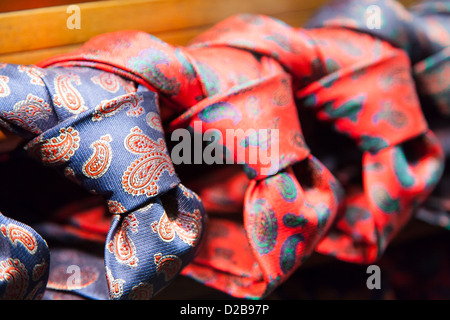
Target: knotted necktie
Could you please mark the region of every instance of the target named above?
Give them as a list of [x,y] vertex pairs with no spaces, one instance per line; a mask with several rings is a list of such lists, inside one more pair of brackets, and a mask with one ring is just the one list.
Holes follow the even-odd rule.
[[[89,66],[119,74],[159,93],[164,108],[171,108],[176,113],[186,112],[171,125],[194,125],[197,118],[208,129],[243,129],[250,128],[279,129],[282,134],[278,164],[263,175],[261,164],[244,163],[244,167],[251,180],[245,196],[244,227],[224,220],[211,221],[211,228],[201,254],[184,272],[190,276],[233,295],[243,297],[261,297],[283,281],[308,255],[328,227],[338,207],[340,188],[326,169],[307,151],[297,125],[284,119],[284,113],[275,108],[286,108],[286,118],[292,118],[291,82],[285,71],[291,73],[293,86],[304,106],[316,110],[320,119],[333,120],[338,130],[347,133],[362,146],[364,167],[364,189],[347,195],[340,218],[333,229],[318,246],[318,250],[346,260],[364,262],[373,261],[408,218],[413,207],[433,189],[441,169],[442,153],[422,116],[409,74],[409,61],[403,52],[377,39],[349,30],[334,28],[308,31],[293,29],[276,20],[261,16],[241,15],[226,20],[202,35],[186,48],[173,47],[147,34],[138,32],[119,32],[96,37],[75,52],[45,61],[40,66]],[[240,155],[237,151],[257,144],[259,137],[254,134],[246,137],[225,152],[234,159]],[[412,166],[401,145],[405,142],[420,151]],[[386,96],[387,106],[394,105],[396,110],[380,108],[379,93],[380,86]],[[390,111],[397,115],[400,125],[390,123],[384,115]],[[383,132],[371,123],[373,117],[383,121]],[[295,129],[292,138],[286,138],[287,128]],[[263,93],[261,88],[276,88],[274,93]],[[405,90],[405,96],[397,97],[394,90]],[[284,128],[276,126],[279,121],[291,124]],[[389,74],[393,66],[397,66],[394,75]],[[365,89],[356,86],[360,80]],[[251,123],[252,115],[259,115]],[[292,171],[300,172],[294,178]],[[297,205],[291,206],[292,198]],[[298,143],[297,148],[288,147]],[[244,240],[251,244],[245,247]],[[414,120],[403,122],[404,118]]]
[[[133,83],[113,74],[89,68],[53,68],[43,69],[32,66],[5,65],[0,69],[2,94],[0,101],[0,116],[2,126],[29,141],[24,148],[48,166],[54,167],[86,189],[105,198],[109,212],[114,216],[107,236],[104,255],[106,274],[110,297],[114,299],[145,299],[151,297],[168,284],[195,255],[204,230],[205,214],[200,200],[193,192],[182,185],[176,174],[167,149],[159,114],[157,95],[141,86],[135,87]],[[39,236],[31,233],[29,229],[6,219],[1,231],[7,239],[2,241],[2,265],[10,265],[18,271],[6,271],[13,276],[14,283],[23,284],[16,296],[20,298],[29,292],[34,298],[38,279],[45,289],[45,277],[38,278],[38,266],[48,266],[48,252]],[[22,246],[36,256],[18,259],[18,254],[24,255]],[[8,294],[9,278],[5,275],[4,286]],[[14,250],[6,250],[8,241],[14,246]],[[24,283],[29,280],[30,286],[27,291]],[[11,297],[4,293],[4,298]]]
[[[332,1],[326,5],[307,23],[307,27],[340,26],[367,33],[384,40],[404,50],[410,58],[413,65],[413,75],[424,112],[431,129],[436,132],[443,145],[447,158],[450,154],[450,150],[447,142],[449,134],[448,119],[450,115],[450,80],[448,76],[450,68],[450,2],[445,0],[433,1],[424,1],[407,9],[397,2],[391,0],[355,1]],[[444,178],[422,208],[417,213],[417,217],[434,224],[450,228],[449,207],[445,203],[448,196],[448,188],[449,174],[447,169],[444,173]]]
[[[208,48],[226,46],[244,49],[275,59],[292,74],[300,111],[313,108],[318,119],[334,123],[335,129],[353,139],[359,146],[362,152],[362,184],[348,187],[341,211],[333,229],[328,233],[317,247],[317,251],[348,261],[367,263],[375,261],[393,237],[409,219],[413,210],[421,203],[434,188],[442,173],[443,156],[441,147],[432,132],[428,130],[410,74],[410,61],[405,53],[380,40],[361,33],[337,27],[309,30],[295,29],[273,20],[258,16],[251,18],[247,16],[237,16],[220,23],[195,40],[195,46]],[[246,41],[241,38],[245,35]]]
[[[113,66],[128,78],[139,77],[135,81],[145,84],[151,89],[158,91],[165,108],[172,107],[176,115],[186,111],[166,128],[172,130],[189,127],[196,133],[206,134],[213,129],[216,135],[226,137],[227,130],[241,131],[241,135],[221,141],[225,150],[224,158],[243,165],[245,173],[251,180],[245,194],[243,222],[228,221],[224,219],[211,219],[208,233],[198,259],[186,268],[185,274],[238,297],[260,297],[267,294],[290,275],[311,253],[335,216],[339,186],[326,168],[312,156],[304,142],[293,97],[291,78],[276,61],[268,57],[259,56],[245,50],[231,48],[173,47],[147,34],[138,32],[119,32],[96,37],[74,53],[45,61],[42,65],[69,66],[95,65],[97,69],[110,70]],[[242,155],[251,154],[252,150],[257,150],[258,157],[252,161]],[[259,159],[260,154],[269,155],[269,162]]]

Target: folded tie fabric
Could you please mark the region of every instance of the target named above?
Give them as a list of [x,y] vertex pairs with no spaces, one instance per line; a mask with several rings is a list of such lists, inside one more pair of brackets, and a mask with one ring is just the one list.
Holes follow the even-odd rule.
[[[164,127],[170,131],[189,127],[193,132],[205,134],[212,129],[222,138],[228,129],[253,132],[233,141],[223,141],[225,158],[235,163],[255,145],[259,151],[274,151],[273,138],[278,131],[279,153],[270,163],[241,161],[249,181],[242,199],[243,217],[240,221],[212,218],[201,253],[182,273],[237,297],[262,298],[283,281],[315,250],[348,261],[363,263],[373,262],[380,256],[388,243],[409,220],[413,211],[434,188],[442,172],[443,155],[441,147],[425,121],[411,76],[410,60],[404,51],[369,35],[344,28],[294,29],[275,19],[258,15],[245,14],[232,17],[218,24],[184,47],[175,47],[143,32],[126,31],[97,36],[74,52],[44,61],[39,66],[90,67],[119,74],[159,93],[162,108],[172,110],[171,116],[163,119]],[[345,197],[339,184],[326,168],[310,152],[300,128],[303,110],[312,110],[319,120],[332,123],[335,129],[354,140],[361,150],[362,181],[346,188]],[[241,172],[235,179],[241,181]],[[259,129],[267,130],[264,136]],[[298,103],[294,104],[294,92]]]
[[49,256],[49,250],[45,241],[35,230],[24,224],[4,216],[0,213],[0,297],[7,300],[20,299],[41,299],[45,291],[48,278]]
[[[395,3],[387,1],[368,1],[355,6],[349,2],[345,5],[335,3],[318,14],[307,29],[295,29],[275,19],[259,15],[242,14],[227,19],[199,36],[186,47],[172,46],[144,32],[120,31],[95,37],[76,51],[49,59],[34,66],[0,65],[0,125],[24,139],[26,151],[87,190],[104,198],[112,219],[105,241],[104,260],[109,296],[113,299],[149,299],[181,273],[236,297],[263,298],[283,282],[315,251],[355,263],[372,263],[380,257],[389,243],[434,189],[442,174],[444,155],[439,141],[430,129],[422,111],[419,98],[431,99],[441,113],[448,113],[448,84],[444,71],[448,64],[448,44],[443,13],[447,7],[435,2],[416,16],[410,16]],[[34,229],[1,215],[1,295],[6,298],[42,298],[48,276],[49,251],[42,237]],[[226,168],[203,163],[205,170],[187,173],[175,169],[165,134],[181,137],[187,128],[194,136],[208,137],[205,149],[219,153],[219,164],[239,164]],[[371,29],[357,16],[370,5],[379,5],[398,28]],[[198,190],[208,211],[222,213],[212,214],[206,229],[206,213],[201,200],[191,189]],[[354,172],[348,178],[338,169],[347,161]],[[342,138],[350,145],[327,145]],[[193,179],[182,179],[189,189],[180,183],[177,173]],[[434,33],[442,27],[444,36],[437,38]],[[329,150],[338,150],[328,162]],[[64,261],[64,254],[55,255],[57,261]]]
[[[450,156],[450,150],[447,142],[450,134],[448,125],[450,113],[450,79],[448,75],[450,68],[450,1],[443,0],[429,1],[424,1],[407,9],[397,2],[390,0],[349,1],[331,1],[322,7],[307,24],[308,28],[333,27],[344,27],[369,34],[388,42],[404,50],[411,59],[413,75],[424,112],[431,128],[437,135],[443,145],[446,156]],[[418,211],[417,216],[426,221],[450,229],[450,210],[446,200],[448,196],[448,183],[450,175],[446,169],[443,179],[421,210]]]
[[[199,197],[181,184],[167,150],[164,134],[160,122],[157,94],[113,74],[89,68],[54,68],[42,69],[36,67],[4,64],[0,70],[2,82],[2,96],[0,100],[0,112],[1,124],[8,130],[20,136],[27,141],[25,149],[44,164],[55,168],[90,192],[104,197],[113,220],[106,238],[104,257],[110,299],[141,299],[150,298],[169,283],[195,256],[204,230],[205,213]],[[2,247],[3,264],[16,270],[4,271],[6,280],[2,282],[6,299],[10,282],[23,284],[26,289],[26,280],[32,279],[31,271],[37,273],[27,290],[17,292],[18,298],[39,289],[30,286],[38,281],[38,265],[48,266],[48,251],[43,240],[30,230],[5,219]],[[27,249],[40,252],[24,262],[17,260],[24,255],[21,243],[25,244]],[[8,241],[17,249],[8,251]],[[44,288],[46,278],[41,276]]]
[[444,0],[425,1],[408,9],[402,6],[399,2],[391,0],[379,0],[357,1],[352,0],[338,1],[333,0],[323,6],[319,11],[307,24],[308,28],[329,27],[345,27],[367,33],[384,40],[404,50],[410,58],[413,65],[414,76],[418,84],[419,92],[431,98],[431,103],[444,115],[450,116],[450,80],[445,75],[450,63],[450,1]]

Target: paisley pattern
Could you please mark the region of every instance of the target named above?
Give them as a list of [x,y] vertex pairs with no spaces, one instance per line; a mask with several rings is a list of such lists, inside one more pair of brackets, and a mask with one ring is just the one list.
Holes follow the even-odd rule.
[[143,134],[141,129],[135,126],[125,140],[125,146],[128,151],[135,154],[145,154],[133,162],[124,173],[122,180],[122,186],[127,193],[134,195],[145,195],[149,197],[153,196],[158,193],[158,186],[157,182],[162,174],[167,171],[169,175],[173,175],[175,171],[170,158],[166,152],[166,147],[164,141],[160,138],[157,143],[147,136]]
[[289,237],[283,244],[281,249],[280,260],[280,267],[282,271],[286,274],[293,270],[295,265],[297,248],[300,243],[304,241],[304,236],[301,234],[296,234]]
[[218,121],[226,119],[230,119],[234,123],[232,124],[237,124],[241,119],[241,115],[239,111],[231,104],[227,102],[220,102],[211,105],[205,108],[200,112],[199,117],[203,122],[209,123]]
[[346,118],[353,122],[358,121],[358,115],[363,107],[364,97],[360,96],[353,99],[351,99],[340,105],[336,107],[331,103],[326,104],[324,107],[324,113],[328,115],[331,119],[338,118]]
[[2,298],[6,300],[19,300],[24,299],[27,290],[29,278],[27,270],[24,264],[18,259],[13,259],[9,258],[0,262],[0,283],[5,281],[6,285],[6,290]]
[[151,284],[147,283],[142,283],[142,282],[132,288],[129,297],[129,299],[134,300],[150,300],[153,296],[154,290],[153,292],[153,287]]
[[156,273],[164,275],[164,280],[167,282],[172,280],[174,276],[178,273],[181,267],[182,263],[181,259],[175,255],[163,255],[160,253],[154,254],[154,262],[156,266]]
[[258,252],[261,255],[269,253],[274,247],[276,243],[278,233],[278,229],[277,220],[274,212],[265,199],[257,199],[252,205],[250,212],[249,210],[248,222],[251,227],[252,225],[251,236]]
[[[80,262],[80,282],[73,282],[73,275],[66,273],[67,265],[49,266],[49,249],[38,233],[24,225],[0,215],[0,247],[8,249],[0,256],[0,262],[4,260],[5,278],[0,283],[0,298],[16,296],[20,299],[40,299],[47,288],[57,291],[61,290],[95,299],[105,298],[116,299],[148,299],[169,284],[194,257],[205,229],[205,211],[199,197],[180,183],[169,155],[159,112],[158,96],[145,88],[119,76],[91,68],[48,68],[40,74],[45,86],[29,82],[27,76],[13,73],[34,71],[12,65],[6,65],[1,70],[14,77],[8,78],[8,88],[16,88],[24,83],[16,83],[17,79],[27,79],[28,86],[23,97],[19,92],[0,99],[0,111],[1,123],[12,129],[26,141],[25,149],[44,164],[49,165],[96,197],[103,197],[108,211],[114,217],[110,219],[98,210],[90,210],[85,214],[70,216],[77,228],[63,228],[44,225],[44,231],[66,239],[86,239],[96,243],[104,237],[104,264],[92,268]],[[151,223],[159,220],[165,211],[168,217],[175,217],[169,224],[176,236],[171,242],[165,242],[153,231]],[[169,193],[173,204],[163,210],[159,197]],[[106,278],[100,276],[103,265],[106,272]],[[75,210],[84,206],[76,203]],[[163,250],[164,255],[153,258]],[[78,260],[72,260],[72,264],[77,264]],[[14,119],[20,117],[23,122]]]
[[88,109],[86,105],[83,97],[73,84],[81,85],[81,81],[79,76],[74,73],[70,73],[66,74],[63,74],[55,78],[54,83],[56,93],[53,98],[54,105],[61,108],[62,107],[69,112],[73,114],[80,114]]
[[154,112],[149,112],[146,117],[147,124],[153,129],[157,130],[158,131],[163,132],[163,127],[161,121],[161,120],[158,114]]
[[90,147],[94,149],[94,153],[90,157],[82,166],[82,171],[85,176],[92,179],[97,179],[103,176],[107,171],[110,167],[113,155],[112,150],[110,143],[112,139],[111,135],[105,135],[98,140],[92,143]]
[[169,65],[169,59],[167,55],[164,51],[153,48],[149,48],[141,51],[138,56],[130,58],[127,63],[128,67],[135,70],[142,70],[146,77],[152,80],[153,84],[162,92],[170,96],[174,96],[178,94],[180,89],[180,85],[176,77],[168,77],[165,73],[161,71],[161,67]]
[[39,139],[30,143],[27,147],[35,152],[39,152],[39,156],[43,163],[47,165],[58,165],[68,161],[75,153],[78,149],[80,145],[80,140],[79,132],[71,127],[66,128],[60,128],[60,136],[40,141]]
[[11,92],[11,91],[8,85],[9,79],[9,77],[5,76],[0,76],[0,98],[9,96]]
[[274,183],[279,191],[284,200],[288,202],[292,202],[296,200],[297,196],[297,191],[293,181],[292,180],[288,175],[284,173],[281,173],[277,175],[272,179],[268,179],[267,178],[266,183]]
[[124,144],[126,149],[130,152],[134,154],[146,154],[156,150],[162,152],[166,150],[166,146],[164,140],[161,138],[156,142],[146,135],[143,132],[139,127],[135,127],[130,130],[130,132],[125,139]]
[[109,200],[107,203],[108,209],[110,213],[115,214],[119,214],[124,213],[127,211],[125,207],[119,202],[117,201]]
[[35,254],[38,248],[37,242],[34,236],[29,232],[25,229],[17,225],[11,224],[6,225],[6,226],[2,224],[0,227],[0,231],[2,235],[8,239],[14,247],[17,247],[19,244],[28,251],[29,254]]
[[167,171],[169,175],[173,175],[175,171],[170,158],[165,152],[157,151],[153,151],[138,159],[130,165],[124,173],[122,180],[122,184],[124,191],[135,196],[140,195],[145,195],[149,197],[156,195],[158,192],[158,186],[157,182],[162,174]]
[[110,297],[112,299],[119,299],[122,297],[124,290],[123,285],[124,287],[125,280],[119,278],[115,279],[112,274],[110,269],[106,266],[106,276],[109,289]]
[[396,176],[401,185],[406,188],[412,187],[415,183],[415,179],[408,165],[405,154],[398,150],[394,152],[393,163],[393,168]]
[[[105,263],[110,297],[114,299],[146,298],[157,292],[183,270],[185,274],[237,297],[260,298],[269,294],[315,251],[346,261],[368,264],[379,258],[393,237],[408,221],[410,215],[432,192],[443,170],[443,153],[422,112],[420,102],[428,100],[440,110],[447,110],[445,66],[449,62],[445,29],[420,17],[431,13],[425,10],[413,18],[389,1],[362,1],[344,0],[320,17],[317,28],[297,29],[271,18],[258,15],[237,15],[217,24],[186,47],[172,46],[154,37],[138,31],[122,31],[96,37],[76,51],[41,63],[41,67],[54,66],[40,76],[46,87],[27,82],[32,77],[21,74],[29,85],[23,93],[15,82],[14,72],[20,72],[16,66],[1,67],[0,89],[2,112],[13,112],[12,107],[30,93],[47,101],[54,113],[35,123],[2,118],[1,122],[28,140],[40,135],[27,145],[47,164],[62,164],[61,170],[71,169],[82,187],[104,197],[114,216],[106,238]],[[221,213],[226,210],[223,198],[235,205],[234,212],[242,208],[242,218],[214,216],[203,247],[195,258],[199,236],[204,231],[205,213],[197,196],[181,187],[164,142],[163,129],[194,128],[193,121],[202,121],[202,131],[213,129],[223,133],[227,130],[279,129],[278,153],[268,167],[261,161],[243,163],[244,172],[223,174],[219,179],[200,187],[218,190],[222,197],[208,199],[208,205]],[[265,151],[259,135],[250,135],[236,146],[224,145],[228,157],[234,159],[252,147]],[[343,181],[346,192],[323,164],[311,154],[306,142],[337,141],[329,150],[320,145],[314,147]],[[369,29],[364,12],[369,4],[380,4],[384,15],[381,29]],[[28,274],[27,292],[19,290],[19,296],[38,295],[42,284]],[[2,236],[2,243],[26,254],[26,248]],[[344,139],[325,136],[323,140],[321,129],[327,125]],[[21,256],[20,261],[28,271],[47,261],[40,258],[31,265]],[[109,135],[115,138],[100,145],[89,147],[93,140]],[[126,87],[120,79],[116,83],[106,71],[136,83]],[[114,151],[114,161],[107,162],[105,143]],[[235,177],[246,173],[248,178],[241,186]],[[309,138],[303,137],[300,122],[306,125]],[[2,296],[8,287],[3,280],[0,284]],[[435,21],[445,20],[432,10]],[[1,261],[13,262],[12,257],[1,257]],[[420,150],[412,160],[410,150]],[[190,172],[195,179],[204,173]],[[159,112],[158,98],[161,102],[162,119]],[[207,174],[214,178],[215,167]],[[361,150],[353,150],[352,141]],[[316,126],[316,120],[327,124]],[[441,5],[439,11],[449,11]]]
[[387,214],[395,213],[400,211],[400,205],[399,200],[392,197],[390,195],[387,190],[382,186],[378,185],[371,187],[371,195],[374,201],[380,210]]
[[389,123],[391,125],[396,128],[401,128],[407,125],[407,120],[408,122],[406,115],[400,111],[396,110],[392,107],[392,103],[388,102],[384,102],[379,112],[375,114],[373,118],[373,122],[377,124],[381,121],[385,121]]
[[97,75],[91,78],[92,82],[98,85],[108,92],[115,93],[119,90],[120,86],[120,82],[118,77],[111,73],[107,72],[103,72],[99,75]]
[[196,210],[192,213],[188,213],[180,212],[176,219],[172,220],[168,217],[165,211],[159,220],[152,223],[153,232],[158,233],[160,239],[166,242],[170,242],[174,240],[176,234],[184,242],[191,246],[197,246],[201,233],[202,228],[200,211]]
[[133,242],[130,237],[131,233],[138,233],[138,221],[134,214],[128,214],[124,219],[124,221],[119,230],[115,235],[113,239],[108,243],[107,248],[111,254],[112,252],[119,263],[124,264],[130,267],[137,267],[139,260],[136,255],[136,248]]
[[143,98],[137,94],[133,93],[130,93],[111,100],[108,100],[103,102],[95,108],[94,114],[91,121],[100,121],[106,117],[110,117],[116,114],[126,108],[130,109],[125,113],[129,116],[137,117],[143,114],[143,109],[140,104],[143,102]]
[[46,74],[44,70],[36,67],[37,66],[29,66],[19,65],[18,67],[18,71],[21,72],[25,72],[30,78],[30,83],[35,85],[44,86],[46,85],[42,79],[45,75]]
[[41,134],[42,130],[36,122],[42,120],[48,120],[52,114],[52,110],[49,105],[45,100],[34,95],[30,93],[25,100],[20,101],[15,104],[12,111],[1,111],[0,116],[6,121],[12,124],[22,128],[26,130],[35,134]]

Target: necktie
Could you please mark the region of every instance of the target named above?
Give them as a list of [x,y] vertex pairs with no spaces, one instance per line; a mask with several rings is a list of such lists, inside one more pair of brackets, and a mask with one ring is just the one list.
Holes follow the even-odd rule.
[[[250,179],[244,200],[244,228],[237,224],[219,220],[212,221],[205,248],[196,260],[185,269],[185,274],[236,296],[245,297],[262,297],[287,278],[313,250],[319,239],[323,237],[316,250],[353,262],[371,262],[379,256],[389,241],[408,220],[412,211],[434,187],[442,170],[442,153],[439,145],[423,119],[409,74],[409,61],[405,54],[382,41],[345,28],[323,28],[309,31],[291,28],[276,20],[261,16],[240,15],[222,22],[195,40],[186,48],[173,47],[147,34],[138,32],[120,32],[97,37],[75,52],[42,62],[40,66],[89,67],[117,74],[159,93],[164,110],[171,109],[168,118],[184,113],[172,123],[173,127],[194,125],[197,119],[207,129],[217,130],[254,128],[270,130],[278,129],[283,136],[277,164],[263,175],[261,163],[244,163],[244,170]],[[299,100],[299,111],[312,108],[318,119],[334,123],[334,128],[355,140],[362,150],[363,183],[347,189],[346,198],[340,203],[340,188],[326,168],[309,153],[292,110],[292,89]],[[260,137],[252,133],[240,141],[236,148],[245,149],[257,144]],[[235,161],[239,153],[232,149],[225,152]],[[109,280],[118,289],[121,282],[113,275]],[[325,233],[339,208],[339,212],[329,233]],[[413,160],[405,149],[416,150]],[[403,98],[396,94],[396,90],[405,91]],[[381,101],[379,91],[385,95],[387,101]],[[154,223],[155,234],[161,234]],[[278,123],[290,123],[282,127]],[[125,223],[132,226],[132,220]]]
[[49,257],[49,251],[46,242],[35,230],[24,224],[0,214],[0,297],[7,300],[40,299],[43,295],[45,290],[48,277]]
[[[95,65],[97,69],[110,70],[113,66],[129,78],[138,77],[137,81],[160,93],[162,104],[175,110],[176,119],[166,126],[169,131],[179,128],[191,128],[192,132],[206,134],[211,129],[225,137],[227,130],[241,130],[242,136],[223,142],[225,158],[242,164],[246,175],[250,178],[250,183],[245,192],[245,202],[242,222],[211,218],[207,235],[198,259],[185,268],[183,273],[237,297],[261,297],[267,294],[283,281],[311,254],[322,235],[326,232],[334,218],[338,202],[339,186],[332,175],[310,152],[304,141],[293,97],[291,78],[274,59],[255,55],[245,50],[233,48],[173,47],[148,34],[137,32],[119,32],[94,38],[78,51],[43,62],[43,66],[71,66]],[[242,154],[250,153],[253,148],[270,155],[275,153],[272,148],[275,144],[281,147],[269,163],[242,158]],[[278,140],[271,141],[275,132],[279,132]]]
[[21,136],[28,141],[24,148],[45,165],[53,167],[91,192],[103,196],[113,219],[106,238],[104,260],[110,299],[143,299],[150,298],[169,283],[195,255],[204,230],[205,214],[200,200],[193,192],[182,185],[176,174],[166,146],[164,134],[161,126],[157,98],[155,93],[112,74],[89,68],[55,68],[43,69],[31,66],[4,65],[1,70],[5,95],[0,99],[2,124],[9,130]]
[[[411,59],[413,75],[424,112],[432,130],[436,132],[442,143],[447,157],[450,152],[446,142],[448,138],[448,121],[450,101],[450,83],[447,75],[450,67],[450,18],[450,1],[424,1],[407,9],[397,2],[390,0],[373,1],[331,1],[320,9],[317,13],[306,25],[311,28],[330,26],[344,27],[366,33],[389,42],[405,51]],[[445,181],[448,181],[448,172],[444,171],[444,177],[430,198],[416,216],[433,224],[449,228],[448,208],[445,204],[448,195]]]
[[[399,229],[408,221],[412,210],[433,188],[441,170],[442,152],[422,115],[409,74],[409,61],[404,53],[379,40],[345,29],[321,29],[310,31],[293,29],[276,20],[261,16],[239,15],[220,23],[196,39],[186,48],[173,47],[143,33],[120,32],[95,38],[78,51],[46,61],[43,65],[69,66],[95,64],[97,68],[108,70],[114,66],[160,92],[165,103],[178,112],[186,111],[171,125],[195,126],[195,119],[204,125],[201,130],[216,129],[222,132],[228,128],[252,128],[279,129],[283,135],[280,155],[284,154],[291,142],[303,143],[299,130],[290,138],[287,124],[277,126],[277,122],[291,123],[283,117],[284,112],[269,106],[274,104],[286,108],[286,117],[293,121],[294,112],[287,107],[292,105],[289,93],[293,88],[301,101],[300,106],[314,109],[319,119],[334,121],[336,129],[353,138],[362,147],[364,185],[356,186],[355,191],[346,195],[339,218],[330,232],[326,234],[316,248],[320,252],[331,254],[348,261],[361,262],[374,261]],[[309,163],[312,158],[303,146],[295,155],[283,157],[280,168],[270,171],[269,177],[261,176],[261,166],[244,163],[244,168],[251,181],[243,199],[245,232],[235,224],[219,220],[211,222],[211,230],[201,254],[184,272],[190,276],[236,296],[262,297],[284,280],[308,255],[328,226],[329,217],[333,220],[340,192],[338,185],[321,165],[304,165],[303,175],[297,175],[298,182],[309,174],[309,185],[297,184],[290,167],[308,157]],[[421,151],[413,164],[405,154],[404,147],[406,143]],[[399,115],[400,125],[384,120],[383,115],[389,111]],[[247,136],[238,146],[252,145],[252,136]],[[373,123],[378,116],[383,122],[382,130]],[[233,149],[226,152],[234,160],[238,152]],[[272,182],[280,188],[276,191],[267,186]],[[242,249],[242,242],[247,239],[251,245]],[[291,74],[292,80],[284,75],[280,67]],[[379,89],[384,93],[385,101],[379,99]],[[399,97],[396,90],[405,91],[404,96]],[[358,91],[348,91],[359,83]],[[251,112],[259,116],[251,120]],[[304,193],[303,201],[295,203]],[[396,73],[389,74],[394,65]],[[403,118],[412,119],[401,124]],[[281,193],[283,201],[275,197]],[[386,110],[383,105],[394,107]],[[294,190],[290,196],[288,190]]]
[[[339,216],[333,228],[318,245],[317,251],[348,261],[366,263],[375,261],[392,238],[409,219],[414,208],[426,198],[438,181],[442,173],[443,154],[440,146],[424,119],[410,74],[410,61],[404,52],[391,46],[387,43],[363,34],[343,28],[324,28],[309,30],[294,29],[273,20],[256,17],[249,22],[247,18],[236,17],[221,23],[197,39],[199,47],[229,46],[250,50],[259,54],[272,57],[278,61],[292,74],[300,111],[306,109],[313,109],[319,120],[333,123],[335,129],[353,139],[362,150],[362,185],[348,186]],[[245,41],[238,38],[243,34],[252,41]],[[246,30],[238,35],[233,30]],[[402,96],[398,95],[397,90],[402,91]],[[267,33],[266,37],[256,36]]]

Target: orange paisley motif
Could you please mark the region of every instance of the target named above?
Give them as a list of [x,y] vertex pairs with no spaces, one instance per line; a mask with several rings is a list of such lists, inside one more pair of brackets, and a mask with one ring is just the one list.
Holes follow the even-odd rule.
[[105,118],[110,117],[118,113],[124,109],[129,108],[126,114],[131,117],[136,117],[142,114],[144,110],[141,104],[143,101],[143,97],[135,93],[130,93],[118,97],[114,99],[104,101],[99,105],[95,108],[94,113],[92,117],[92,121],[100,121]]
[[166,242],[171,242],[175,237],[175,233],[179,236],[181,240],[191,246],[195,246],[199,240],[202,228],[201,219],[201,215],[199,210],[195,210],[194,213],[179,212],[176,219],[170,220],[165,211],[159,220],[152,223],[152,230],[158,234],[161,239]]
[[17,225],[13,224],[9,224],[6,226],[2,224],[0,227],[0,231],[2,235],[8,239],[16,248],[19,243],[31,254],[35,254],[38,248],[37,242],[34,236],[27,230]]
[[73,84],[81,85],[80,77],[76,74],[72,73],[68,73],[66,74],[60,75],[55,78],[54,83],[56,93],[53,97],[54,104],[59,107],[63,107],[69,112],[73,114],[79,114],[87,110],[84,100],[82,96]]
[[82,171],[85,176],[92,179],[97,179],[101,177],[106,173],[110,166],[112,158],[112,149],[110,145],[112,139],[111,135],[107,134],[91,144],[90,148],[94,149],[94,153],[90,157],[82,166]]
[[182,264],[182,261],[178,256],[174,255],[168,255],[162,256],[161,252],[154,255],[154,262],[156,266],[156,272],[159,274],[164,274],[164,277],[166,282],[172,280],[178,273],[181,268]]
[[43,161],[44,164],[51,165],[57,165],[67,161],[74,155],[76,150],[79,148],[80,140],[79,132],[71,127],[66,128],[60,128],[60,136],[51,138],[43,141],[38,139],[33,141],[29,143],[26,149],[30,149],[38,153],[39,158]]
[[29,283],[29,279],[27,270],[23,263],[18,259],[7,258],[6,260],[0,261],[0,282],[7,282],[6,290],[2,298],[5,300],[22,300],[27,290]]
[[133,242],[129,237],[129,233],[136,233],[138,230],[138,221],[133,213],[124,218],[124,220],[119,230],[115,234],[113,240],[111,240],[107,246],[109,252],[114,254],[117,261],[120,263],[127,265],[131,267],[136,267],[138,264],[138,259],[136,256],[136,250],[135,246]]

